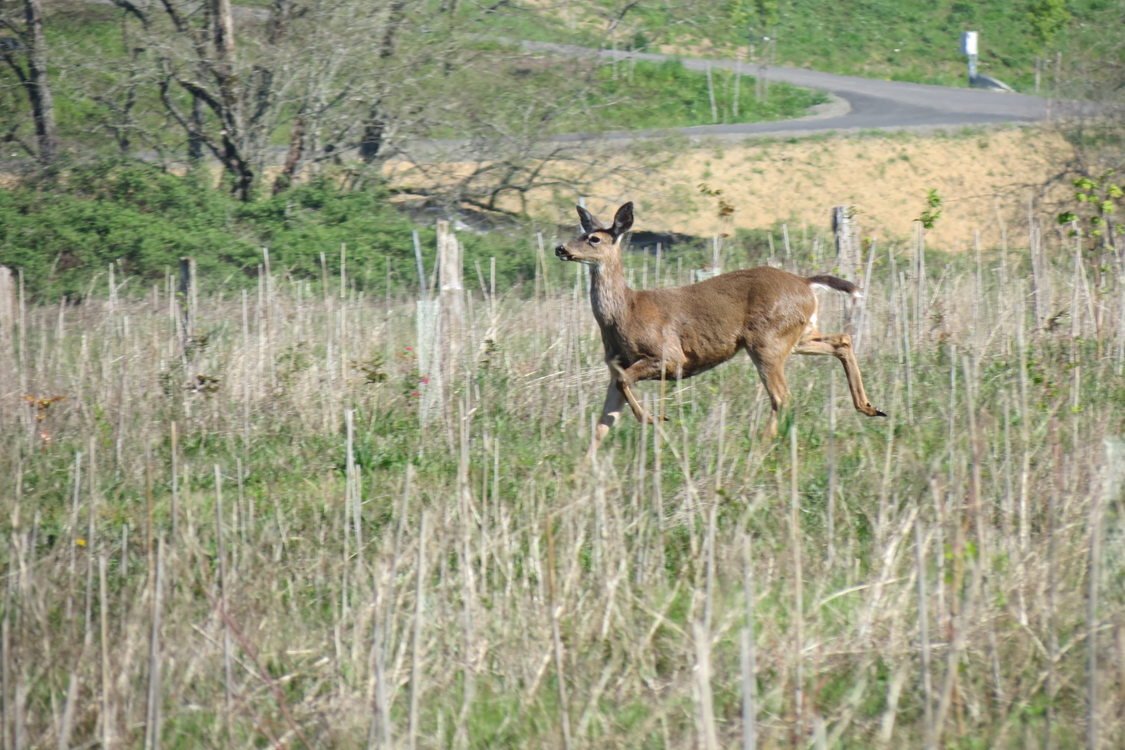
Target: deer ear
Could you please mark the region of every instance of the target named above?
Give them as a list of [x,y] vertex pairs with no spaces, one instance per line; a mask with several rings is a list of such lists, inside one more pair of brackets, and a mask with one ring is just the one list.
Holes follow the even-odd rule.
[[629,230],[633,224],[634,219],[633,212],[633,202],[627,202],[620,207],[615,215],[612,229],[612,233],[615,238],[619,237]]
[[582,229],[585,234],[589,234],[593,232],[606,229],[605,227],[582,206],[576,206],[580,220]]

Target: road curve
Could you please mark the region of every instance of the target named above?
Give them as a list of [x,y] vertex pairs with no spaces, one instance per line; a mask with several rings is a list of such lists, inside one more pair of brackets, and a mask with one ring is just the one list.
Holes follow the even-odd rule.
[[919,84],[838,75],[782,66],[740,65],[734,61],[675,57],[661,54],[593,49],[568,45],[525,41],[520,43],[525,50],[575,57],[597,55],[607,59],[662,61],[678,58],[688,70],[740,69],[743,73],[829,93],[833,99],[829,104],[817,106],[809,116],[791,120],[698,126],[666,130],[627,131],[597,134],[574,134],[561,136],[555,140],[585,140],[592,137],[608,140],[622,140],[681,133],[693,138],[789,137],[804,134],[869,130],[944,129],[970,126],[1030,123],[1041,121],[1049,115],[1047,99],[1009,92]]

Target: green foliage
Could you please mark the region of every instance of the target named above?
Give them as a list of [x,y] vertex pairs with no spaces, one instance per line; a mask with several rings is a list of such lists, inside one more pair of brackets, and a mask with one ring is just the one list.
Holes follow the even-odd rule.
[[777,22],[780,6],[780,0],[733,0],[729,5],[726,11],[729,15],[732,24],[745,33],[760,36],[769,32]]
[[[540,133],[559,133],[682,127],[719,122],[753,122],[799,117],[812,106],[828,101],[825,93],[772,82],[763,101],[754,99],[755,79],[750,76],[736,76],[730,71],[716,68],[712,72],[710,87],[706,73],[687,69],[679,59],[656,62],[637,60],[607,63],[591,70],[573,61],[527,56],[506,48],[488,52],[492,65],[482,70],[466,68],[450,75],[443,84],[446,91],[477,91],[481,93],[459,109],[454,119],[434,125],[426,134],[431,137],[465,137],[467,127],[482,127],[491,138],[498,118],[514,129],[532,121]],[[711,109],[712,91],[715,97],[717,120]],[[570,93],[576,99],[559,102],[559,97]]]
[[[387,97],[385,105],[395,120],[399,137],[494,137],[498,134],[540,134],[634,127],[639,115],[647,127],[667,127],[712,123],[705,75],[681,70],[674,77],[646,62],[610,63],[591,79],[591,64],[519,51],[511,43],[471,36],[481,19],[478,11],[464,4],[454,12],[460,25],[439,31],[445,43],[463,46],[463,64],[451,66],[436,57],[418,66],[407,94]],[[168,127],[167,114],[155,83],[154,61],[147,58],[137,30],[118,9],[91,5],[73,17],[62,13],[49,17],[52,66],[57,69],[54,90],[62,147],[85,154],[115,154],[143,148],[175,154],[184,148],[182,131]],[[558,40],[575,37],[558,29],[554,19],[526,9],[510,8],[487,13],[488,35],[503,33],[512,38]],[[778,86],[766,108],[741,107],[737,121],[797,116],[821,95],[804,93],[795,98]],[[277,146],[286,144],[298,106],[282,108],[265,141]],[[30,137],[30,116],[23,116],[18,132],[25,141]],[[427,112],[422,102],[446,102],[450,105]],[[21,112],[27,107],[19,99],[1,100]],[[638,31],[636,44],[648,45],[648,35]],[[720,73],[728,89],[734,79]],[[628,87],[616,85],[622,75],[628,80]],[[622,101],[624,108],[600,105]]]
[[943,201],[935,189],[927,190],[926,207],[916,219],[925,229],[933,229],[937,220],[941,217]]
[[1049,45],[1053,42],[1060,31],[1072,20],[1072,16],[1067,7],[1066,0],[1033,0],[1028,9],[1029,22],[1035,38],[1045,46]]
[[1113,221],[1113,216],[1121,207],[1125,207],[1125,192],[1117,181],[1113,181],[1114,170],[1107,170],[1094,178],[1083,176],[1074,180],[1074,199],[1078,205],[1074,209],[1062,212],[1057,216],[1058,224],[1071,226],[1070,235],[1076,237],[1087,237],[1096,241],[1100,239],[1112,245],[1115,236],[1125,233],[1125,227]]
[[412,225],[389,205],[387,191],[381,187],[352,191],[342,190],[329,179],[321,178],[241,207],[237,215],[262,246],[268,247],[274,268],[297,277],[318,278],[322,275],[322,255],[327,272],[337,276],[341,270],[341,262],[346,263],[359,284],[381,288],[387,262],[397,271],[404,269],[413,258]]
[[[318,280],[325,272],[336,278],[345,262],[351,286],[383,293],[417,288],[412,232],[416,227],[389,203],[387,190],[381,186],[351,191],[341,189],[328,179],[320,179],[250,203],[242,203],[203,183],[199,175],[176,176],[139,162],[111,161],[83,166],[0,193],[0,263],[20,271],[28,294],[44,299],[77,298],[87,294],[94,279],[113,265],[119,281],[127,277],[143,282],[157,281],[176,268],[181,257],[195,258],[201,288],[232,282],[236,285],[253,283],[263,259],[262,248],[268,248],[273,273]],[[522,235],[499,234],[463,236],[467,269],[489,269],[491,257],[496,257],[497,282],[509,286],[534,274],[534,256]],[[433,254],[433,229],[418,229],[427,260]]]
[[129,162],[104,162],[82,167],[0,193],[0,263],[20,270],[31,295],[80,297],[93,275],[113,264],[122,274],[149,281],[158,279],[184,255],[196,256],[201,273],[248,271],[253,267],[257,246],[238,234],[232,221],[236,206],[223,195],[204,186],[194,177],[176,177],[144,164]]

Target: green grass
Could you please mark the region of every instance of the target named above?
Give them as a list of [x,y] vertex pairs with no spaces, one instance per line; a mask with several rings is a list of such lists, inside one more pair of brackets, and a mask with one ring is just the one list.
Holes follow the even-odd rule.
[[[683,49],[698,49],[701,45],[725,55],[748,54],[751,39],[758,59],[842,74],[956,86],[966,86],[966,59],[960,52],[960,33],[973,29],[980,33],[979,70],[1025,92],[1034,89],[1036,58],[1053,59],[1060,50],[1064,57],[1081,57],[1091,35],[1120,25],[1120,8],[1100,0],[1081,0],[1065,3],[1065,15],[1048,40],[1037,34],[1032,8],[1047,7],[1050,3],[1003,2],[975,3],[952,1],[923,5],[902,0],[861,0],[828,4],[812,0],[787,0],[782,2],[704,1],[680,8],[673,5],[650,4],[633,7],[618,22],[613,35],[618,48],[667,46]],[[585,44],[609,46],[606,35],[610,18],[618,18],[611,4],[595,0],[578,9],[552,16],[555,24],[546,26],[555,41],[574,39]],[[513,31],[529,27],[523,21]],[[1049,65],[1042,72],[1049,78]]]
[[[164,747],[259,745],[354,747],[374,738],[421,747],[560,746],[565,725],[575,747],[697,747],[701,731],[737,747],[743,727],[740,635],[752,611],[757,729],[761,747],[783,746],[820,725],[839,747],[890,745],[922,745],[927,702],[942,745],[1022,748],[1050,735],[1063,747],[1084,735],[1091,631],[1098,647],[1097,730],[1109,747],[1125,738],[1114,700],[1122,665],[1109,628],[1125,614],[1120,565],[1121,488],[1108,483],[1107,444],[1125,431],[1121,276],[1104,275],[1101,288],[1077,287],[1069,248],[1047,248],[1042,271],[1030,272],[1022,248],[958,257],[906,247],[883,251],[868,281],[858,352],[869,394],[889,418],[870,420],[851,411],[839,365],[825,358],[796,358],[788,369],[795,402],[790,430],[774,442],[761,436],[768,407],[748,361],[738,361],[666,390],[655,406],[671,418],[658,432],[627,417],[610,435],[596,465],[581,461],[607,378],[583,284],[560,271],[534,295],[476,296],[440,416],[422,426],[414,301],[263,275],[245,298],[237,288],[203,296],[186,333],[174,284],[157,284],[143,299],[109,298],[97,288],[76,305],[15,304],[15,317],[0,316],[0,382],[8,383],[0,441],[0,563],[8,581],[2,600],[4,731],[31,747],[113,742],[143,746],[152,689]],[[832,268],[825,242],[793,247],[791,263],[806,274]],[[1052,331],[1034,316],[1032,282],[1071,315]],[[675,262],[633,256],[630,273],[677,283]],[[922,691],[918,576],[925,584],[930,693]],[[851,331],[840,297],[823,296],[822,329]],[[1086,618],[1092,558],[1096,563],[1094,622]],[[715,723],[705,724],[697,696],[709,690]],[[731,257],[766,256],[749,244],[730,248]],[[36,410],[23,396],[66,398]],[[710,680],[701,685],[698,658],[709,653]]]
[[[812,107],[827,101],[826,94],[783,84],[772,83],[762,100],[755,97],[755,79],[750,76],[737,76],[726,70],[714,70],[710,87],[706,75],[688,71],[677,60],[659,64],[640,62],[626,63],[599,71],[601,94],[608,102],[602,113],[603,129],[641,129],[735,122],[753,122],[801,117]],[[710,88],[714,92],[715,106],[712,110]]]

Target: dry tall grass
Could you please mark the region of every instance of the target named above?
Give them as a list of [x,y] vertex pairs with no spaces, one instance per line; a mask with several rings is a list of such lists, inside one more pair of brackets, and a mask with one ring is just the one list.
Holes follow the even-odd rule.
[[[1125,604],[1121,434],[1125,420],[1125,306],[1120,258],[1085,262],[1068,243],[1035,240],[1032,249],[948,259],[915,247],[870,247],[865,308],[848,312],[826,295],[824,329],[858,328],[859,355],[872,399],[892,416],[877,422],[853,414],[839,368],[825,357],[793,361],[794,421],[785,438],[768,442],[758,436],[769,407],[747,360],[679,385],[646,388],[672,420],[657,431],[629,420],[611,434],[596,466],[581,463],[605,380],[582,277],[569,266],[548,266],[531,299],[491,293],[484,273],[468,307],[467,339],[443,419],[419,428],[413,303],[371,299],[334,283],[287,282],[264,275],[257,291],[199,300],[186,318],[172,282],[126,296],[111,276],[80,305],[27,305],[14,287],[0,310],[0,527],[5,535],[0,650],[0,748],[44,747],[934,747],[1120,747],[1125,741]],[[807,272],[832,270],[814,248],[788,248],[778,264]],[[635,280],[675,282],[673,267],[645,258]]]

